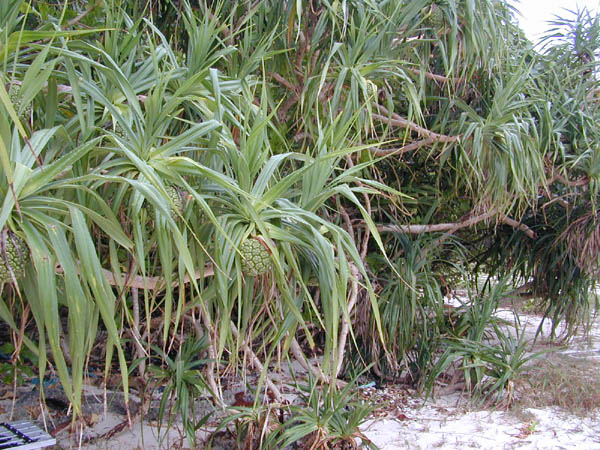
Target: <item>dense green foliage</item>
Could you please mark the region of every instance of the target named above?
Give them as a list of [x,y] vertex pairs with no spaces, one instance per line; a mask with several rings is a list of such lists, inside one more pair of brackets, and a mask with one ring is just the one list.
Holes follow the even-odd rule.
[[[96,339],[105,338],[104,371],[119,370],[127,393],[129,368],[135,359],[141,373],[158,348],[165,357],[167,374],[185,339],[206,339],[205,384],[219,399],[218,374],[226,367],[239,371],[246,363],[261,372],[266,388],[278,395],[268,376],[269,366],[296,358],[323,382],[361,370],[371,362],[374,375],[429,384],[452,363],[462,365],[469,386],[486,380],[488,392],[501,390],[521,362],[506,355],[522,353],[522,343],[512,340],[492,314],[502,300],[524,294],[533,295],[556,326],[566,320],[568,334],[585,321],[594,306],[600,244],[597,197],[600,188],[599,105],[596,59],[600,43],[600,22],[584,10],[559,21],[542,51],[535,51],[517,27],[510,7],[500,0],[197,1],[107,0],[102,2],[11,0],[0,2],[0,227],[25,240],[32,254],[25,278],[4,283],[0,317],[13,332],[16,359],[23,344],[36,353],[40,375],[52,366],[78,414],[84,376]],[[468,301],[455,310],[444,305],[444,295],[466,289]],[[260,254],[261,270],[249,270],[244,241]],[[486,341],[491,332],[506,348],[498,350]],[[322,353],[319,364],[306,357]]]

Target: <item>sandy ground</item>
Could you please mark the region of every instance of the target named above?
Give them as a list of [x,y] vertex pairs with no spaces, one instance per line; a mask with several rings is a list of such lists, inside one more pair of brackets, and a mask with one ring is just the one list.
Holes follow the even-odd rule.
[[364,425],[363,430],[367,437],[383,450],[410,449],[457,449],[469,448],[488,449],[600,449],[600,415],[594,414],[584,417],[571,414],[554,407],[541,409],[527,408],[517,412],[510,410],[470,410],[468,399],[457,393],[437,397],[424,403],[418,397],[410,397],[400,410],[395,412],[395,419],[386,418],[369,422]]
[[[455,393],[424,404],[421,399],[411,398],[405,403],[404,414],[399,418],[386,418],[369,421],[361,428],[366,436],[382,450],[419,449],[572,449],[600,449],[600,416],[579,417],[554,408],[538,409],[527,409],[518,416],[509,411],[465,411],[465,400]],[[180,434],[177,429],[171,429],[168,437],[164,437],[160,446],[156,427],[146,424],[137,423],[132,430],[126,429],[108,440],[101,440],[93,444],[83,445],[83,449],[135,449],[154,450],[172,448],[181,448]],[[121,417],[110,415],[95,426],[93,432],[100,434],[106,432],[122,421]],[[74,441],[65,436],[60,440],[61,448],[77,447]],[[188,446],[184,440],[183,449]]]
[[[582,417],[551,407],[541,409],[529,408],[517,411],[496,409],[478,410],[470,406],[468,398],[458,392],[436,396],[426,402],[416,393],[399,386],[387,386],[380,389],[369,388],[365,394],[386,405],[385,411],[363,425],[362,430],[366,436],[382,450],[423,449],[600,449],[600,410]],[[157,432],[156,422],[151,420],[137,421],[132,429],[122,426],[124,418],[119,398],[110,403],[111,407],[105,409],[103,391],[86,385],[86,398],[90,401],[89,412],[91,426],[78,436],[62,431],[57,434],[57,449],[78,448],[80,443],[93,437],[102,437],[92,442],[80,446],[84,449],[113,449],[117,450],[135,449],[152,450],[176,448],[190,448],[182,438],[180,424],[176,423],[167,432],[163,430],[160,441]],[[578,358],[600,362],[600,320],[597,320],[588,337],[577,337],[565,348],[557,351],[571,358]],[[13,413],[14,418],[29,418],[36,413],[35,400],[18,405]],[[533,337],[539,325],[539,318],[532,316],[521,316],[521,325],[529,337]],[[12,402],[6,396],[0,402],[0,421],[8,420]],[[508,320],[513,320],[513,313],[499,310],[498,315]],[[549,332],[549,326],[545,325],[542,337],[538,339],[543,343]],[[20,397],[35,397],[35,392],[24,391]],[[37,417],[41,423],[42,416]],[[207,435],[203,433],[200,440]]]
[[382,450],[411,449],[465,449],[469,448],[484,449],[600,449],[600,425],[597,417],[581,418],[561,412],[555,409],[526,409],[534,418],[523,422],[510,412],[492,411],[463,412],[454,407],[439,408],[432,404],[412,411],[403,422],[386,420],[369,423],[365,427],[365,434]]
[[[365,434],[382,450],[421,449],[600,449],[600,410],[582,417],[554,407],[540,409],[528,408],[519,411],[485,410],[469,410],[469,400],[456,393],[450,395],[439,396],[425,403],[417,397],[410,397],[406,406],[393,421],[388,418],[369,422],[363,427]],[[575,336],[565,348],[554,352],[558,355],[595,362],[600,366],[600,319],[596,319],[588,336]],[[519,319],[521,329],[530,340],[534,338],[540,324],[540,317],[522,314]],[[537,339],[536,350],[543,346],[551,331],[550,323],[546,320]],[[510,322],[514,322],[514,314],[509,309],[496,312],[498,316]],[[595,374],[600,377],[600,370]]]

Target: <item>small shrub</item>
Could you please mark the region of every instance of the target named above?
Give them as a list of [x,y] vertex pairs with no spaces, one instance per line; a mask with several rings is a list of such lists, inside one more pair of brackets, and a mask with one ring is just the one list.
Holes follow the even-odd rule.
[[294,405],[290,407],[291,416],[281,427],[278,433],[271,435],[275,438],[267,442],[274,448],[282,448],[295,443],[302,449],[357,449],[361,448],[378,449],[360,430],[360,426],[374,410],[375,406],[356,399],[352,392],[355,386],[354,381],[350,383],[340,390],[334,385],[328,385],[320,387],[313,377],[309,377],[308,384],[302,388],[303,405]]
[[207,360],[203,359],[198,359],[198,355],[202,355],[206,349],[206,339],[195,340],[191,338],[183,343],[174,359],[165,354],[160,348],[153,347],[154,351],[159,355],[164,362],[163,366],[150,366],[149,370],[157,386],[165,386],[159,408],[158,419],[159,431],[166,417],[167,423],[167,430],[171,427],[176,416],[180,415],[187,440],[189,445],[196,446],[196,433],[200,426],[206,423],[211,414],[198,419],[195,410],[195,400],[206,394],[211,394],[204,377],[199,370],[202,365],[206,364]]

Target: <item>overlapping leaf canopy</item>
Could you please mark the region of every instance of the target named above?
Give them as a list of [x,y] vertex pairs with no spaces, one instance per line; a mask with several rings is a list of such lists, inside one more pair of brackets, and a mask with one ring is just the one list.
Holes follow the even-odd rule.
[[[362,347],[360,354],[397,372],[408,353],[441,330],[427,324],[433,313],[442,318],[443,292],[452,288],[452,276],[470,270],[510,277],[540,298],[555,322],[581,323],[592,306],[590,290],[595,284],[600,244],[597,207],[600,172],[596,57],[600,44],[598,19],[583,10],[555,23],[554,38],[536,52],[515,23],[512,7],[498,0],[325,1],[160,1],[113,0],[96,3],[10,0],[0,3],[0,193],[0,223],[26,239],[34,260],[19,292],[22,304],[8,299],[12,290],[5,286],[0,317],[19,335],[30,311],[39,332],[35,343],[26,331],[23,342],[38,352],[40,372],[47,368],[46,346],[75,409],[79,410],[82,378],[100,326],[108,335],[104,366],[107,374],[116,350],[126,392],[130,360],[146,357],[155,343],[167,352],[178,346],[185,334],[207,335],[209,343],[209,372],[216,375],[220,362],[239,368],[250,353],[249,362],[266,377],[268,365],[289,353],[325,380],[340,374],[348,347]],[[259,235],[273,257],[274,273],[260,279],[243,275],[239,243]],[[173,217],[166,186],[176,186],[187,197],[184,212]],[[319,366],[308,365],[303,356],[324,352]]]

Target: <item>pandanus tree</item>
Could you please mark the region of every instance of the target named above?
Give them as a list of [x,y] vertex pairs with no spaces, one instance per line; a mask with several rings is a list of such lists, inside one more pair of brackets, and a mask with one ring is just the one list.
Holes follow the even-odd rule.
[[[23,343],[38,353],[40,374],[50,365],[55,368],[78,413],[82,381],[99,329],[107,332],[103,371],[110,373],[114,351],[126,393],[132,364],[142,373],[158,352],[168,360],[186,340],[202,338],[207,347],[205,378],[218,402],[220,371],[252,366],[273,396],[282,398],[268,371],[288,358],[297,360],[323,383],[371,364],[376,376],[397,377],[407,373],[419,382],[439,372],[436,357],[467,343],[472,348],[482,341],[498,300],[526,292],[537,297],[554,323],[581,324],[592,307],[597,271],[597,79],[598,21],[586,12],[559,22],[543,50],[535,50],[515,24],[513,9],[502,1],[422,0],[400,1],[107,1],[90,5],[16,0],[0,3],[0,126],[2,259],[7,269],[0,312],[19,346]],[[472,299],[454,318],[444,306],[444,295],[468,280]],[[504,290],[479,286],[477,273],[496,277]],[[24,277],[11,261],[32,252]],[[454,353],[473,361],[464,349]]]

